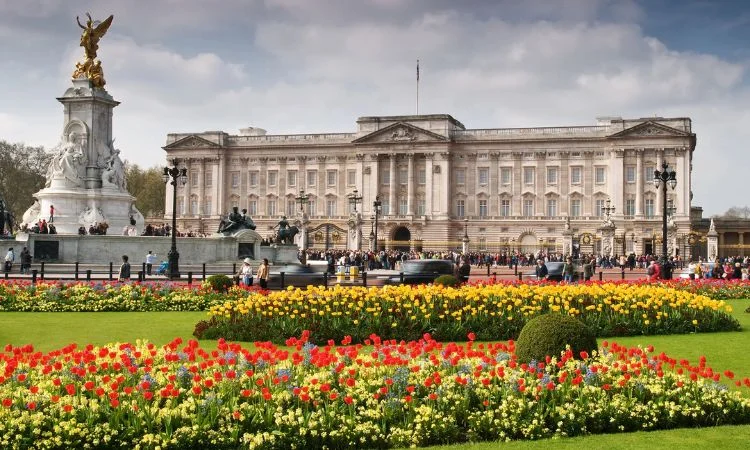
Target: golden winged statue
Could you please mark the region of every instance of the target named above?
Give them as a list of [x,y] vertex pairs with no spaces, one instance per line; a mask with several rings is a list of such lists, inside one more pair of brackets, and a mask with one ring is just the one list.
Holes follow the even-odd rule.
[[85,26],[81,24],[79,17],[76,17],[78,26],[83,30],[80,39],[80,46],[84,48],[85,58],[83,62],[76,63],[76,69],[73,74],[73,79],[85,78],[89,79],[95,87],[103,88],[105,84],[101,62],[96,60],[99,40],[105,35],[113,20],[113,14],[103,21],[94,21],[89,13],[86,13],[87,19]]

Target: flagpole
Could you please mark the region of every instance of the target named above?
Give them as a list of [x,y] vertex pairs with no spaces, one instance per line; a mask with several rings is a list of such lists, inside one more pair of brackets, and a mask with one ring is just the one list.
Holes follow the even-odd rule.
[[416,115],[419,115],[419,63],[419,59],[417,59],[416,74]]

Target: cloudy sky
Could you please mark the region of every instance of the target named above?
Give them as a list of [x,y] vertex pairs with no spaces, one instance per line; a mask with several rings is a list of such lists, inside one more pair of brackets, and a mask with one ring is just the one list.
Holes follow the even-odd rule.
[[750,2],[741,0],[107,0],[0,0],[0,139],[52,147],[60,137],[63,107],[54,99],[68,88],[74,64],[82,55],[75,17],[90,11],[96,20],[114,13],[115,19],[99,50],[110,94],[123,103],[115,109],[114,135],[126,159],[146,167],[163,164],[166,133],[220,130],[235,134],[243,126],[258,126],[272,134],[354,131],[358,116],[412,114],[415,108],[415,60],[421,59],[420,113],[449,113],[470,128],[593,125],[597,116],[690,116],[699,141],[694,157],[694,205],[703,206],[705,215],[720,214],[733,205],[749,205],[742,182],[750,165],[750,111],[750,84],[747,72],[750,59]]

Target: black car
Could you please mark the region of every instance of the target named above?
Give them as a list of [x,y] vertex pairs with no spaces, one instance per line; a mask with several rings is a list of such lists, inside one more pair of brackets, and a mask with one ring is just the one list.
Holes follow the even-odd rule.
[[269,274],[268,287],[274,289],[282,288],[281,281],[281,273],[284,273],[284,289],[288,286],[303,287],[310,285],[321,285],[325,284],[323,272],[316,272],[311,267],[298,264],[287,264],[289,265],[271,266]]
[[454,275],[454,265],[452,261],[446,260],[433,260],[427,259],[425,260],[408,260],[403,262],[400,271],[404,275],[392,276],[386,280],[386,284],[424,284],[431,283],[438,277],[442,275]]
[[[563,268],[565,264],[564,262],[546,262],[545,265],[547,269],[548,274],[546,279],[552,281],[563,281]],[[573,280],[577,281],[581,275],[580,273],[582,269],[581,265],[576,265]],[[536,271],[535,271],[528,274],[529,277],[536,277]]]

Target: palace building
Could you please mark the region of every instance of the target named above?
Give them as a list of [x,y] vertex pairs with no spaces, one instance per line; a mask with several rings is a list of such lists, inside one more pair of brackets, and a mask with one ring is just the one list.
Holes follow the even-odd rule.
[[[188,182],[177,190],[177,229],[212,233],[232,206],[248,210],[262,236],[268,236],[283,214],[303,228],[307,248],[371,248],[370,236],[376,233],[379,248],[405,248],[431,250],[460,249],[467,235],[470,251],[564,251],[563,235],[572,236],[573,253],[660,253],[663,203],[662,192],[653,185],[654,172],[665,163],[676,172],[677,186],[668,191],[671,254],[685,253],[691,226],[692,155],[697,141],[689,118],[599,118],[594,126],[470,129],[448,114],[405,116],[359,117],[354,132],[314,134],[268,134],[262,128],[245,128],[237,136],[221,131],[169,134],[165,148],[168,162],[188,169]],[[603,247],[600,229],[605,220],[614,227],[613,248]],[[167,186],[166,217],[172,219],[172,186]],[[373,203],[377,197],[381,204],[375,232]],[[355,191],[361,199],[355,216],[350,198]],[[302,208],[301,197],[308,199]]]

